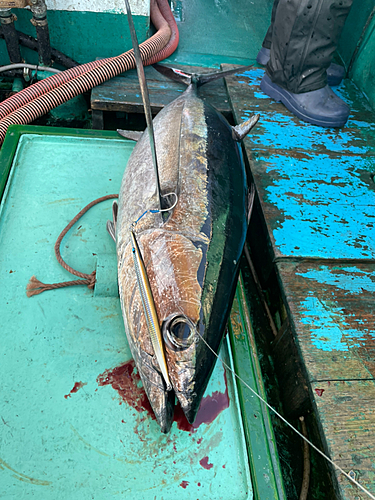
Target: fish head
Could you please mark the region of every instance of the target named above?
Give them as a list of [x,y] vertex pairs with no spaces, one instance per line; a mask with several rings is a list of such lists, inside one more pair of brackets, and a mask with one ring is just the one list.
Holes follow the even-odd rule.
[[[207,245],[203,242],[193,241],[184,235],[158,230],[143,236],[145,261],[161,328],[169,378],[176,396],[189,422],[193,423],[216,361],[215,354],[218,350],[224,334],[230,303],[227,290],[221,289],[214,282],[211,287],[200,277],[204,274],[207,279],[206,262]],[[233,269],[234,279],[236,274]]]
[[205,330],[203,322],[199,319],[195,321],[190,318],[181,311],[172,314],[163,322],[162,331],[168,367],[169,375],[174,391],[189,423],[193,423],[216,360],[207,346],[204,340]]

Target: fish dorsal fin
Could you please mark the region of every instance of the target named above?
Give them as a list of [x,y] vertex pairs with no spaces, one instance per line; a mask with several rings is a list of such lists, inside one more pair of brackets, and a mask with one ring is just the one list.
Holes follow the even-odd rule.
[[112,221],[108,220],[106,224],[106,227],[107,231],[113,240],[115,243],[116,241],[114,225]]
[[115,200],[112,205],[112,213],[114,228],[116,232],[117,225],[118,211],[118,204]]
[[159,72],[172,80],[188,85],[194,82],[198,87],[215,80],[221,78],[242,72],[247,71],[253,67],[253,65],[247,66],[240,66],[236,68],[230,70],[224,71],[217,71],[210,73],[201,74],[191,73],[185,72],[178,69],[158,64],[154,64],[153,67]]
[[260,114],[256,114],[246,121],[236,126],[232,126],[232,136],[235,141],[241,141],[257,123],[259,119]]

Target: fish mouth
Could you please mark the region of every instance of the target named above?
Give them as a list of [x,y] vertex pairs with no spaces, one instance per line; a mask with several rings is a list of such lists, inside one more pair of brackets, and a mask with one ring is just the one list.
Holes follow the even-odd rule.
[[153,412],[162,432],[167,434],[170,430],[174,419],[175,395],[173,390],[167,391],[165,382],[157,363],[155,357],[149,354],[144,351],[140,351],[134,358],[145,391]]

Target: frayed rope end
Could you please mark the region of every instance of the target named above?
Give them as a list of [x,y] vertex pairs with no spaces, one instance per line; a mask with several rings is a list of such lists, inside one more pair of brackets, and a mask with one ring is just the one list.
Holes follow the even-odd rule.
[[79,285],[86,285],[90,289],[94,289],[96,280],[96,273],[94,270],[88,277],[87,279],[70,281],[51,284],[45,284],[40,281],[34,276],[31,277],[28,284],[26,288],[26,293],[28,297],[33,297],[31,296],[37,295],[47,290],[59,289],[60,288]]
[[47,290],[51,289],[51,285],[45,284],[40,281],[34,276],[32,276],[29,281],[27,285],[26,290],[27,297],[31,297],[35,295],[39,294]]

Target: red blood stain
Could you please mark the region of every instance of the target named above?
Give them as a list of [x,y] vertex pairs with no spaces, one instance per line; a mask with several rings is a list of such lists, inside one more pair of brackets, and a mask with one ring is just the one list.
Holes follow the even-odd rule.
[[200,488],[201,484],[199,481],[197,484]]
[[225,469],[226,467],[226,465],[225,464],[221,467]]
[[118,393],[123,401],[139,412],[147,412],[150,417],[155,420],[156,419],[143,387],[139,387],[140,377],[135,366],[134,360],[130,360],[130,361],[111,370],[107,370],[102,374],[97,377],[97,382],[99,386],[111,385]]
[[[229,398],[226,373],[224,373],[225,383],[225,392],[223,393],[216,391],[211,395],[203,398],[200,405],[196,418],[193,424],[189,424],[179,403],[175,407],[174,419],[177,423],[178,429],[190,432],[195,432],[198,427],[203,423],[208,424],[214,421],[219,414],[225,409],[229,407]],[[201,440],[197,440],[198,444],[200,444]]]
[[197,444],[201,444],[203,438],[199,438],[197,441]]
[[324,389],[322,389],[316,388],[315,390],[316,394],[320,397],[323,395]]
[[190,483],[187,481],[182,481],[180,484],[180,486],[184,488],[185,490],[188,485]]
[[73,387],[69,394],[64,395],[65,400],[66,399],[71,396],[72,393],[75,393],[84,386],[88,384],[86,383],[80,382],[76,382]]
[[204,468],[208,470],[212,468],[213,466],[213,464],[208,463],[208,456],[205,456],[204,458],[199,461],[200,465]]
[[[111,385],[118,393],[123,401],[139,412],[147,412],[152,419],[156,420],[143,386],[139,387],[140,383],[140,377],[135,366],[134,359],[111,370],[107,370],[96,378],[99,386]],[[204,397],[201,402],[196,418],[193,424],[189,424],[179,403],[175,406],[174,420],[177,424],[178,429],[193,433],[203,423],[208,424],[214,421],[219,414],[225,409],[229,407],[229,397],[227,383],[226,373],[224,373],[225,381],[225,392],[223,393],[216,391],[211,395]],[[202,441],[199,439],[198,444]]]

